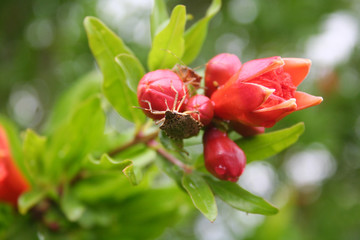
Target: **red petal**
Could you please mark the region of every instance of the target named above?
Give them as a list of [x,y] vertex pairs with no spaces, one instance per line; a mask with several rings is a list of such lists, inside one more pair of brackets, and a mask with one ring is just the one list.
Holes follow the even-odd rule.
[[297,110],[301,110],[310,107],[320,104],[323,100],[323,98],[321,97],[311,95],[304,92],[298,91],[296,92],[295,93],[296,102],[297,106]]
[[311,61],[310,59],[298,58],[283,58],[285,64],[283,68],[285,72],[289,73],[291,75],[292,81],[295,86],[297,86],[305,79],[308,74],[310,70],[311,65]]
[[214,109],[215,115],[224,119],[230,120],[234,120],[238,118],[245,113],[254,110],[264,103],[273,92],[274,90],[262,86],[257,84],[249,83],[236,82],[232,85],[227,85],[215,91],[211,98],[214,104]]
[[297,108],[296,99],[292,98],[291,99],[284,101],[276,105],[271,106],[264,108],[259,109],[254,111],[255,112],[268,112],[280,109],[292,109],[296,110]]
[[237,81],[248,81],[265,73],[271,71],[280,67],[284,65],[284,62],[281,57],[277,56],[274,57],[259,59],[252,60],[245,63],[240,70],[240,73],[238,78]]
[[295,99],[291,99],[279,104],[271,107],[265,108],[252,112],[248,113],[245,117],[245,121],[254,126],[262,126],[267,128],[271,127],[278,121],[290,113],[294,111],[296,111],[296,106]]

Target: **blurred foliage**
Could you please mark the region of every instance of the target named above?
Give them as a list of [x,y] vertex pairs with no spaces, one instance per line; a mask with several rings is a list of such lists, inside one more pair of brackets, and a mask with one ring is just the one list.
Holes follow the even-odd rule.
[[[319,107],[294,113],[276,125],[275,129],[286,127],[300,121],[305,122],[305,133],[300,138],[298,144],[277,157],[272,157],[269,161],[276,171],[279,179],[273,198],[282,204],[278,215],[267,217],[256,225],[241,238],[250,239],[357,239],[360,234],[360,190],[358,186],[360,182],[360,106],[356,103],[360,102],[360,55],[359,38],[358,43],[352,52],[351,57],[333,68],[325,69],[326,75],[315,75],[313,79],[307,79],[310,93],[324,96],[324,101]],[[85,16],[99,16],[99,10],[106,1],[66,0],[1,0],[0,5],[0,103],[0,113],[17,120],[23,131],[25,127],[45,128],[44,120],[54,106],[55,101],[64,90],[75,84],[75,80],[94,69],[94,60],[90,52],[82,23]],[[319,0],[286,1],[276,0],[266,1],[224,0],[221,11],[210,23],[210,28],[204,46],[193,66],[203,66],[208,59],[221,52],[231,52],[237,54],[243,62],[255,58],[276,55],[298,57],[306,57],[305,50],[309,37],[321,31],[321,25],[328,14],[340,11],[344,11],[357,17],[359,23],[358,13],[360,8],[356,0]],[[89,187],[95,182],[99,184],[97,196],[104,201],[104,206],[96,212],[86,212],[81,224],[87,226],[107,224],[110,220],[113,227],[105,237],[99,229],[99,235],[74,232],[69,234],[69,239],[96,239],[100,236],[106,239],[110,239],[122,232],[124,239],[132,234],[140,234],[138,239],[146,239],[141,234],[149,234],[148,238],[157,236],[179,216],[188,216],[173,228],[167,230],[161,239],[196,239],[200,237],[196,216],[189,214],[187,198],[181,192],[164,189],[129,193],[115,192],[124,184],[129,184],[123,176],[115,181],[111,179],[100,180],[95,175],[87,187],[85,182],[76,187],[83,189],[77,198],[88,201],[87,194],[95,192]],[[336,170],[331,177],[314,186],[297,187],[291,184],[286,172],[285,164],[293,154],[315,147],[320,146],[330,152],[335,160]],[[34,111],[40,116],[29,123],[22,122],[14,111],[14,105],[19,103],[16,99],[15,93],[25,89],[38,99],[39,104]],[[186,5],[189,13],[194,15],[196,21],[203,16],[211,1],[171,0],[168,5],[168,9],[179,3]],[[0,205],[0,234],[14,222],[24,221],[19,217],[12,216],[9,208]],[[144,64],[149,45],[142,45],[130,39],[124,39]],[[35,238],[33,226],[18,225],[25,236]],[[143,202],[151,202],[160,214],[144,209],[136,209]],[[118,194],[114,203],[103,197],[104,191],[114,192]],[[50,212],[46,218],[51,224],[51,220],[61,212]],[[107,212],[112,212],[111,219],[102,218]],[[148,213],[148,215],[132,214],[131,211]],[[231,239],[240,239],[239,235],[233,234]],[[131,225],[126,228],[121,227],[125,222]],[[142,15],[150,16],[149,10]],[[120,195],[128,193],[129,198]],[[20,229],[11,229],[14,233]],[[243,223],[234,221],[239,226]],[[89,87],[89,91],[96,91]],[[57,117],[53,121],[56,125]],[[313,70],[317,70],[315,64]]]

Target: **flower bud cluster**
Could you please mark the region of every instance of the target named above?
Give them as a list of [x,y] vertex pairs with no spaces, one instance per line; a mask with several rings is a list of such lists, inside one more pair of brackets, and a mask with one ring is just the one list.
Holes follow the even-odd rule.
[[[223,53],[214,57],[206,64],[205,73],[204,95],[197,94],[196,90],[201,89],[201,77],[190,68],[178,65],[172,70],[157,70],[146,74],[139,82],[137,95],[140,107],[147,116],[163,124],[159,126],[172,138],[181,139],[197,135],[200,128],[205,126],[205,132],[203,137],[205,166],[210,173],[219,179],[231,181],[236,181],[245,169],[246,159],[244,152],[228,137],[227,133],[216,128],[216,123],[221,122],[244,137],[249,137],[264,133],[265,129],[271,127],[278,121],[292,112],[320,104],[323,99],[303,92],[297,91],[297,87],[307,75],[310,69],[311,61],[307,59],[295,58],[282,58],[278,56],[249,61],[243,64],[237,56],[229,53]],[[211,124],[213,118],[216,118],[215,124]]]

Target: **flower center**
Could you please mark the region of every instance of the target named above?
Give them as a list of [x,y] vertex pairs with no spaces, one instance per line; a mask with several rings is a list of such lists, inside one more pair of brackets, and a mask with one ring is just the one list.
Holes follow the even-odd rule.
[[275,92],[273,94],[286,100],[291,99],[289,98],[294,98],[296,89],[296,87],[292,82],[291,77],[288,73],[284,72],[283,67],[281,67],[274,70],[264,74],[250,81],[251,82],[256,83],[269,88],[275,89]]

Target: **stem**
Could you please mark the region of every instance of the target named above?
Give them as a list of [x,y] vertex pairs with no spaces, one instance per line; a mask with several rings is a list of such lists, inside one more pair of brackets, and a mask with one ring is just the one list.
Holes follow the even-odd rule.
[[139,131],[132,140],[112,150],[107,154],[110,156],[114,156],[130,147],[140,143],[144,143],[155,150],[160,155],[167,160],[173,164],[178,166],[183,169],[186,173],[190,173],[192,172],[192,168],[170,154],[164,149],[160,147],[158,143],[154,140],[158,135],[159,131],[156,131],[148,135],[143,135],[142,131]]
[[156,131],[152,133],[144,136],[142,132],[140,132],[129,142],[114,149],[107,154],[110,156],[114,156],[128,148],[137,144],[142,143],[146,143],[154,139],[158,136],[159,131]]
[[190,173],[192,172],[192,168],[176,158],[170,154],[164,149],[159,146],[156,141],[152,140],[149,140],[147,144],[148,146],[156,150],[156,152],[162,156],[164,158],[175,165],[176,165],[182,168],[186,173]]

